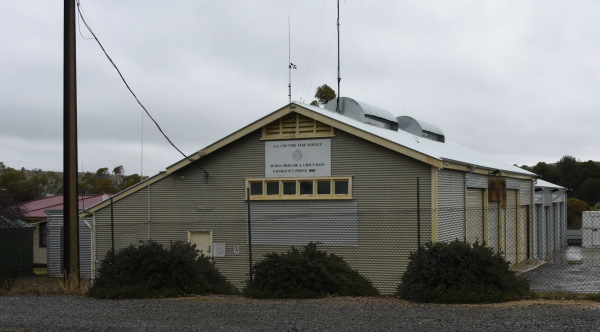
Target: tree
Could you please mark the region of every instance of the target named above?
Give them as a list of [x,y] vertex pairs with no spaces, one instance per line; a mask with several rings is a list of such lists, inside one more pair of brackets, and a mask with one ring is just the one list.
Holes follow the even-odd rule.
[[96,171],[96,177],[99,178],[103,178],[108,176],[109,175],[107,166],[106,168],[101,168]]
[[582,225],[582,212],[591,210],[590,206],[585,202],[579,199],[575,198],[567,198],[567,229],[581,229]]
[[316,100],[313,100],[310,104],[310,105],[315,106],[317,106],[318,108],[319,104]]
[[580,162],[575,158],[571,156],[566,155],[562,159],[555,164],[561,176],[561,185],[570,188],[579,188],[584,179],[580,171]]
[[121,164],[113,169],[113,174],[115,174],[117,176],[123,176],[125,171],[123,166]]
[[0,189],[0,216],[11,218],[19,218],[23,216],[23,212],[18,202],[16,202],[12,194],[6,189]]
[[315,96],[320,104],[323,105],[327,104],[332,99],[336,98],[336,92],[330,87],[326,84],[321,85],[323,86],[318,87],[316,91]]
[[579,189],[579,197],[590,205],[596,204],[596,203],[600,202],[600,178],[587,178],[581,185]]
[[90,172],[86,172],[79,180],[79,192],[82,194],[90,194],[92,193],[94,188],[97,181],[96,177]]
[[549,182],[558,184],[561,177],[559,171],[555,165],[551,165],[544,162],[538,162],[531,170],[532,172],[542,176],[542,179]]
[[36,199],[35,188],[32,182],[27,179],[27,175],[25,170],[16,170],[10,167],[5,167],[0,173],[0,189],[6,189],[11,195],[16,203],[28,201]]
[[34,188],[35,194],[36,199],[53,196],[60,192],[62,183],[62,176],[55,172],[51,171],[45,172],[39,169],[33,171],[33,174],[29,180],[32,184]]
[[131,174],[133,175],[126,176],[124,177],[121,185],[118,189],[118,191],[121,191],[125,189],[142,181],[142,177],[138,174]]

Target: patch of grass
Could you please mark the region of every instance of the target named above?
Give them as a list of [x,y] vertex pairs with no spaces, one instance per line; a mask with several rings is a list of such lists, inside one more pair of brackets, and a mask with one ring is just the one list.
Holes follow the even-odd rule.
[[57,278],[51,278],[44,276],[27,276],[11,278],[0,278],[0,296],[5,295],[85,295],[89,289],[90,281],[89,279],[82,279],[79,283],[76,278],[70,278],[70,280],[65,280]]
[[554,300],[588,300],[593,301],[600,302],[600,294],[577,293],[565,292],[538,292],[534,292],[534,297],[539,299]]
[[61,294],[68,295],[86,295],[89,290],[90,286],[90,280],[86,279],[82,279],[78,280],[77,276],[69,276],[64,278],[60,281],[60,285],[59,290]]

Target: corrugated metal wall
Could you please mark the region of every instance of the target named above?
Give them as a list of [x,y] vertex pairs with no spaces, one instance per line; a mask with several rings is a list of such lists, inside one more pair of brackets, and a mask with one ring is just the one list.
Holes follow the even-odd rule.
[[556,252],[562,250],[561,241],[562,236],[561,232],[560,221],[560,216],[559,203],[553,203],[552,206],[552,212],[553,222],[554,230],[553,228],[554,235],[553,240],[554,238],[554,251]]
[[456,239],[465,240],[465,218],[460,219],[452,217],[455,213],[451,209],[465,210],[465,173],[451,170],[443,169],[438,172],[438,241],[452,241]]
[[544,206],[544,211],[546,215],[546,251],[547,249],[546,255],[553,253],[557,249],[554,246],[554,234],[555,230],[554,221],[554,212],[551,204],[547,206]]
[[520,204],[523,205],[531,206],[533,204],[532,199],[532,193],[534,189],[533,184],[533,182],[529,180],[520,180],[520,185],[518,189],[519,189],[520,193]]
[[[63,263],[63,210],[46,211],[48,216],[47,223],[48,232],[47,261],[48,261],[47,268],[49,277],[63,277],[64,264]],[[79,225],[79,237],[80,277],[85,278],[91,278],[91,270],[92,266],[91,255],[91,228],[80,218]]]
[[536,238],[537,246],[537,253],[536,257],[539,259],[544,259],[546,255],[547,251],[547,234],[546,219],[546,215],[544,207],[542,204],[536,204],[536,222],[537,234]]
[[488,186],[488,177],[484,175],[471,173],[466,173],[466,183],[467,187],[472,188],[487,188]]
[[0,276],[7,276],[12,277],[24,275],[29,275],[33,274],[33,227],[20,227],[8,228],[0,227]]
[[[200,160],[200,166],[211,175],[206,183],[201,170],[191,165],[114,204],[115,248],[119,249],[129,244],[150,239],[166,244],[174,240],[188,241],[188,231],[211,231],[213,244],[224,247],[224,256],[215,257],[216,266],[238,287],[242,288],[248,276],[247,205],[245,198],[245,178],[264,178],[265,144],[260,139],[260,130],[245,137]],[[297,202],[283,201],[251,201],[252,219],[262,219],[270,211],[285,215],[308,206],[318,208],[326,215],[334,211],[354,210],[361,211],[378,211],[392,209],[416,209],[416,177],[420,177],[421,209],[431,209],[431,167],[427,165],[336,129],[336,137],[332,139],[332,176],[353,176],[353,201],[337,200]],[[393,293],[408,262],[409,253],[416,250],[416,222],[398,218],[393,214],[383,215],[373,218],[371,214],[367,217],[359,213],[354,219],[346,219],[339,222],[356,224],[356,234],[337,234],[349,238],[321,246],[324,250],[341,255],[350,265],[369,278],[384,293]],[[269,252],[282,252],[303,241],[294,238],[291,231],[287,244],[276,244],[286,241],[281,225],[267,224],[263,219],[253,222],[257,235],[257,244],[253,246],[253,257],[256,262]],[[100,261],[111,247],[110,207],[96,213],[94,226],[96,237],[96,262]],[[431,215],[422,215],[421,237],[424,242],[431,240]],[[296,231],[306,242],[311,233],[310,228]],[[277,239],[266,240],[271,231],[277,233]]]

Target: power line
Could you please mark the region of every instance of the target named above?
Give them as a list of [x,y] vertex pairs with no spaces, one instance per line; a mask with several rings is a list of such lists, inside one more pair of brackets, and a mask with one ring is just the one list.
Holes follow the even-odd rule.
[[[327,2],[323,1],[322,7],[317,26],[317,28],[313,42],[312,48],[310,54],[305,77],[304,85],[302,90],[304,95],[306,96],[310,94],[309,99],[315,96],[311,95],[311,91],[314,80],[315,75],[319,76],[318,64],[318,60],[319,46],[322,35],[325,20],[324,20],[327,8]],[[315,64],[313,68],[313,58]]]
[[[108,54],[103,46],[85,19],[80,7],[80,2],[81,1],[77,0],[77,7],[79,15],[82,21],[88,30],[92,35],[94,40],[98,43],[103,52],[117,72],[120,77],[129,91],[140,106],[148,116],[154,123],[160,132],[172,147],[176,149],[185,159],[189,160],[193,165],[194,160],[182,152],[171,140],[164,132],[160,126],[141,102],[136,95],[132,90],[119,69],[112,59]],[[196,164],[194,165],[204,172],[205,176],[205,180],[208,180],[209,175],[208,172]]]
[[377,77],[371,69],[371,68],[354,43],[345,29],[342,29],[342,30],[359,57],[362,61],[369,72],[373,78],[374,81],[376,82],[383,94],[390,103],[395,109],[398,109],[393,101],[383,87],[381,83],[377,78]]
[[363,13],[364,14],[370,31],[373,39],[374,40],[384,64],[389,78],[395,91],[401,106],[405,113],[408,113],[404,105],[403,99],[401,97],[399,92],[395,81],[394,81],[386,59],[382,51],[379,42],[378,44],[378,39],[374,32],[368,15],[365,9],[361,0],[358,0]]

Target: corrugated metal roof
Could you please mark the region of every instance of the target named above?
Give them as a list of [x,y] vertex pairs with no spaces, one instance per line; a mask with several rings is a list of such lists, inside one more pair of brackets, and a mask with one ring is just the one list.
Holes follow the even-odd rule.
[[34,226],[30,224],[19,219],[4,217],[6,216],[0,216],[0,228],[23,228],[34,227]]
[[416,136],[410,133],[402,131],[395,131],[367,124],[331,111],[317,107],[300,103],[294,102],[297,105],[315,112],[355,128],[372,134],[384,139],[441,161],[453,162],[493,170],[498,170],[513,173],[534,176],[535,174],[510,164],[492,158],[447,139],[445,143],[435,141]]
[[566,188],[553,183],[539,179],[536,182],[535,187],[544,188],[549,188],[564,189],[568,189]]
[[[355,118],[359,116],[359,110],[364,113],[364,115],[368,115],[380,118],[387,120],[391,122],[396,122],[396,119],[391,112],[373,105],[354,99],[347,97],[341,97],[340,102],[342,109],[342,113],[347,116]],[[335,111],[337,106],[337,99],[333,99],[325,105],[325,109],[327,109],[331,111]],[[363,116],[361,113],[360,116]],[[348,112],[348,114],[344,113]]]
[[[63,196],[59,195],[50,197],[27,202],[22,204],[21,207],[24,213],[22,217],[25,218],[46,218],[45,210],[63,210]],[[78,197],[79,207],[79,211],[92,206],[109,198],[113,194],[100,194],[96,195],[87,195]]]

